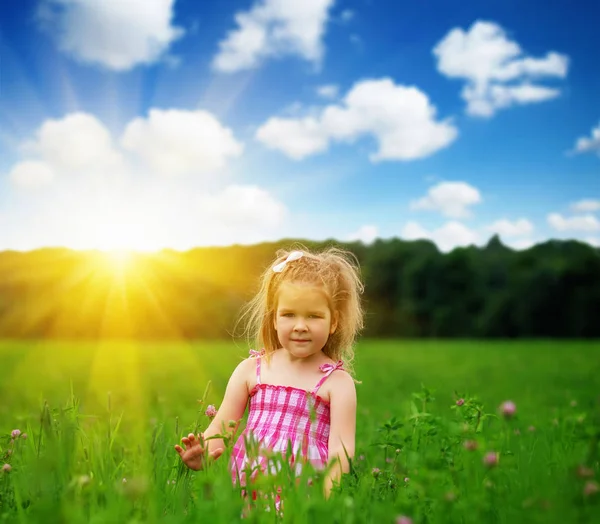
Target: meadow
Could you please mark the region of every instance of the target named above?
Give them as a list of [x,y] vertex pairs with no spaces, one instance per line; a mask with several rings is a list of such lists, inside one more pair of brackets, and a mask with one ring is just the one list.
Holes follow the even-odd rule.
[[[273,479],[264,491],[283,485],[284,515],[266,510],[263,503],[246,516],[246,522],[427,523],[600,523],[599,460],[600,416],[600,342],[564,340],[545,341],[399,340],[361,340],[355,362],[358,395],[357,446],[351,472],[328,501],[322,495],[319,475],[311,485]],[[239,521],[244,506],[238,491],[232,488],[225,456],[200,473],[184,468],[172,447],[189,431],[202,430],[210,422],[204,411],[211,404],[218,408],[229,374],[247,352],[243,344],[225,341],[164,343],[121,341],[88,342],[0,341],[0,523],[227,523]],[[507,401],[513,402],[517,412],[510,416],[512,407],[499,408]]]

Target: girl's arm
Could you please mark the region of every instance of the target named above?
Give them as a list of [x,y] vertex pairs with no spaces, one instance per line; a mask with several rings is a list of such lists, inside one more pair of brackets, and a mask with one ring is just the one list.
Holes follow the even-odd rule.
[[330,378],[330,409],[331,423],[329,440],[328,463],[336,461],[325,480],[325,495],[328,499],[334,483],[338,482],[342,474],[349,472],[349,465],[348,458],[353,459],[355,452],[356,412],[357,404],[355,383],[350,375],[342,371],[336,371]]
[[[236,368],[233,372],[228,382],[222,403],[217,412],[217,414],[203,434],[205,439],[215,435],[227,433],[234,434],[245,411],[249,399],[248,379],[254,373],[256,366],[255,360],[250,359],[244,359]],[[225,445],[222,439],[212,439],[208,441],[208,452],[211,453],[218,449],[224,450]],[[235,426],[230,428],[229,425],[230,421],[235,421]]]
[[[212,436],[227,433],[234,434],[245,410],[249,396],[248,381],[250,374],[255,368],[255,363],[248,358],[238,365],[232,374],[228,382],[223,400],[217,414],[203,434],[197,436],[206,439]],[[197,470],[204,468],[204,458],[205,453],[211,458],[216,459],[223,453],[225,445],[222,438],[208,440],[206,445],[192,433],[182,439],[185,449],[178,445],[174,447],[185,464],[192,469]],[[235,422],[234,427],[229,427],[230,420]]]

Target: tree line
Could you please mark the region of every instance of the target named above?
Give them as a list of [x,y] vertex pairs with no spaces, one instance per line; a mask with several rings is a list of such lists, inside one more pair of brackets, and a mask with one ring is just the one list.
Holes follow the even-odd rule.
[[25,252],[3,251],[0,255],[0,338],[102,339],[107,338],[168,339],[198,339],[229,338],[242,332],[236,321],[243,305],[258,288],[258,278],[278,248],[301,244],[313,249],[334,245],[353,251],[359,261],[365,285],[364,304],[366,315],[363,337],[454,338],[600,338],[600,249],[577,241],[550,240],[520,252],[507,248],[496,235],[483,247],[462,247],[443,254],[431,241],[376,240],[373,244],[284,240],[247,246],[198,248],[183,252],[167,250],[152,254],[135,254],[127,260],[98,252],[51,248]]

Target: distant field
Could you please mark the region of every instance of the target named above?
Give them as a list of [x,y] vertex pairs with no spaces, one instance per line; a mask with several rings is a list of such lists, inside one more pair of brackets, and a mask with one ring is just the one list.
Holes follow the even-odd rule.
[[[394,522],[400,514],[410,517],[413,523],[472,522],[600,522],[598,439],[600,435],[600,342],[568,341],[529,342],[364,340],[359,344],[355,363],[359,404],[355,470],[332,500],[324,502],[316,486],[308,497],[303,488],[286,493],[285,522]],[[246,352],[244,346],[226,342],[158,343],[105,342],[101,343],[0,341],[0,467],[9,463],[10,471],[0,472],[0,522],[230,522],[239,519],[242,503],[230,486],[224,459],[208,471],[194,474],[180,469],[172,446],[197,423],[207,426],[202,407],[211,402],[218,407],[229,373]],[[508,421],[498,415],[497,407],[506,399],[516,402],[517,417]],[[489,451],[500,452],[497,467],[485,467],[483,457]],[[275,513],[254,512],[248,521],[273,521]],[[414,398],[424,385],[435,399]],[[27,438],[10,439],[12,429],[27,433]],[[209,380],[213,383],[204,404],[199,404]],[[477,450],[465,450],[464,441],[477,441]],[[465,404],[457,406],[456,399],[465,398]],[[377,431],[388,420],[388,430]],[[387,450],[374,444],[388,442]]]

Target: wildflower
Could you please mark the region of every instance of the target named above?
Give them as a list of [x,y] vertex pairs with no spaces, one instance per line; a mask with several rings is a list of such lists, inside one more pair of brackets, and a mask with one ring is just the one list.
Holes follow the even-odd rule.
[[125,478],[123,478],[122,481],[123,484],[127,483],[127,479]]
[[396,518],[396,524],[412,524],[412,519],[409,518],[409,517],[402,515],[401,515]]
[[600,489],[598,485],[595,481],[587,481],[585,485],[583,491],[584,495],[587,497],[594,495],[600,491]]
[[18,438],[21,433],[22,432],[18,429],[13,429],[11,433],[11,437],[14,439]]
[[12,468],[10,464],[4,464],[2,468],[2,471],[6,473],[10,472]]
[[28,437],[27,433],[22,433],[21,436],[22,439],[26,440]]
[[409,477],[405,477],[404,480],[405,483],[408,483],[410,479]]
[[472,451],[476,450],[478,447],[477,441],[473,440],[469,440],[465,441],[463,445],[464,445],[465,449]]
[[364,455],[360,455],[359,458],[360,461],[364,461],[365,458]]
[[389,457],[387,458],[386,459],[386,463],[392,463],[393,461],[393,459]]
[[519,428],[515,428],[514,433],[516,435],[520,435],[521,433]]
[[535,431],[535,427],[532,425],[531,424],[528,428],[529,433],[530,432],[534,432]]
[[377,478],[378,477],[380,473],[380,469],[375,467],[375,468],[372,469],[372,472],[373,476]]
[[463,398],[461,398],[457,400],[456,403],[457,406],[461,406],[464,405],[465,401]]
[[401,448],[400,450],[399,448],[395,450],[396,454],[399,454],[401,452]]
[[212,404],[208,406],[204,414],[210,418],[214,418],[216,416],[217,412],[217,411],[214,405],[213,406]]
[[511,418],[516,412],[516,406],[514,402],[510,401],[506,401],[501,404],[500,409],[501,413],[503,414],[505,418]]
[[491,451],[491,452],[486,453],[483,459],[484,464],[488,467],[494,467],[498,465],[499,459],[499,454],[500,453]]
[[454,492],[450,491],[446,493],[444,497],[446,501],[451,502],[453,502],[456,498],[456,496]]

